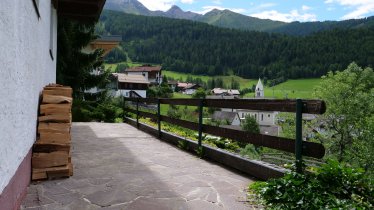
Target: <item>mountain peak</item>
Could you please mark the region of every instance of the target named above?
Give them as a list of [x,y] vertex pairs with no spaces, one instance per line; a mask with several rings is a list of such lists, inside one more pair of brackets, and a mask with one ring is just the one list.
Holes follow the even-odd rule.
[[176,5],[174,5],[166,12],[173,11],[183,11],[181,8]]

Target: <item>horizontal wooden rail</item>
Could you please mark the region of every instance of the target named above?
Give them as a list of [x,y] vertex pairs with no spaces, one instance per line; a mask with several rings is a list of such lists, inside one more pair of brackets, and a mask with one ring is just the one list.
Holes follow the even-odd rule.
[[[209,134],[222,137],[227,138],[244,143],[249,143],[258,146],[262,146],[283,151],[288,152],[295,153],[295,140],[279,137],[260,134],[256,134],[244,131],[237,130],[231,129],[208,125],[203,125],[203,132]],[[322,144],[311,142],[303,141],[303,147],[302,154],[306,156],[317,158],[322,158],[325,153],[325,149]],[[161,115],[159,120],[175,125],[198,131],[200,125],[197,123]],[[141,116],[157,120],[157,114],[139,111],[139,116]],[[136,114],[136,110],[125,108],[125,112],[126,111]]]
[[[157,115],[152,113],[141,111],[139,111],[139,116],[140,116],[152,119],[153,120],[157,120]],[[132,114],[137,114],[137,111],[132,109],[126,108],[124,108],[124,111],[134,113]]]
[[[195,106],[199,106],[201,100],[203,100],[204,107],[228,108],[235,109],[244,109],[255,110],[268,111],[291,112],[296,112],[296,100],[287,100],[265,99],[160,99],[160,104],[182,105]],[[317,114],[323,114],[326,110],[326,105],[324,101],[318,100],[302,100],[303,106],[302,113]],[[142,103],[157,103],[157,99],[151,98],[128,98],[125,100],[136,102],[138,101]]]

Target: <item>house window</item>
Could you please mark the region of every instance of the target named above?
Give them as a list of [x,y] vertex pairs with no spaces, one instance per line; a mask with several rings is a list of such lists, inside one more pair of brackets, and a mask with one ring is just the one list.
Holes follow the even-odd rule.
[[257,121],[257,114],[255,114],[255,118]]
[[263,121],[263,113],[261,116],[261,121]]
[[270,114],[268,114],[269,119],[270,118]]
[[41,16],[39,10],[39,0],[32,0],[33,2],[34,7],[38,18],[39,20]]
[[128,97],[129,93],[130,92],[125,92],[125,96]]
[[244,118],[244,113],[242,113],[242,118]]

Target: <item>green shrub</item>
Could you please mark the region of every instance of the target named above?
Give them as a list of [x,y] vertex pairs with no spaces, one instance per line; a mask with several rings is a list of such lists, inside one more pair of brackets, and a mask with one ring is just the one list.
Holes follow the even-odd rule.
[[113,98],[107,97],[102,100],[96,101],[85,101],[77,99],[74,100],[72,108],[72,116],[74,122],[89,122],[93,121],[102,122],[114,122],[118,118],[123,118],[123,111],[120,99]]
[[270,209],[372,209],[374,204],[374,194],[373,183],[367,180],[362,169],[356,169],[344,166],[335,161],[330,161],[311,173],[305,174],[300,174],[293,172],[288,173],[282,178],[270,180],[267,182],[257,182],[249,186],[249,190],[257,195],[265,206]]

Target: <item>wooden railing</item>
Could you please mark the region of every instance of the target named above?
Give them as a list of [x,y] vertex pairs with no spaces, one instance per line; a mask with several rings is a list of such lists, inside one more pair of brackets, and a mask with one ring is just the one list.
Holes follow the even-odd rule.
[[[278,100],[256,99],[166,99],[144,98],[124,98],[125,101],[135,102],[136,109],[132,109],[128,107],[124,107],[124,111],[136,114],[136,120],[138,128],[139,126],[139,117],[150,118],[158,122],[158,134],[160,138],[162,134],[161,127],[161,121],[198,131],[198,145],[201,146],[202,142],[202,133],[228,138],[239,142],[252,144],[257,146],[261,146],[287,152],[295,153],[296,159],[296,170],[302,173],[302,155],[317,158],[322,158],[325,153],[325,149],[323,145],[318,143],[310,142],[302,140],[302,113],[317,114],[323,114],[326,110],[326,106],[324,102],[320,100],[303,100],[299,99],[293,100]],[[258,134],[242,131],[203,124],[203,108],[205,107],[240,109],[267,111],[292,112],[296,114],[296,140],[281,137]],[[178,105],[197,106],[199,111],[199,118],[198,123],[174,118],[167,116],[161,115],[160,108],[160,104]],[[139,109],[139,103],[153,104],[157,104],[157,114],[141,111]]]

